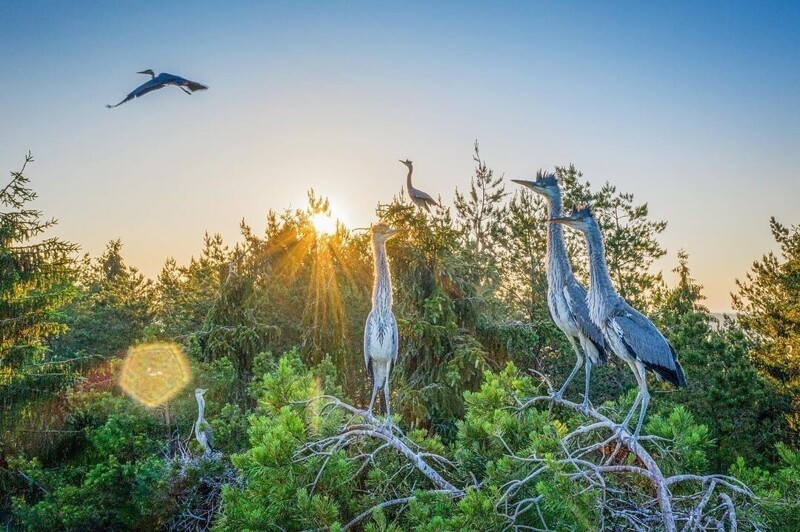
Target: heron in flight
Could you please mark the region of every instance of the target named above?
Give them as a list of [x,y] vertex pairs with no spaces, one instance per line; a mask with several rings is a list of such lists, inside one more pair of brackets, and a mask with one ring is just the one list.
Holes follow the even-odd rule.
[[588,295],[589,316],[601,330],[606,340],[606,344],[618,357],[627,362],[633,372],[639,387],[639,391],[633,406],[621,425],[619,430],[626,428],[636,408],[641,404],[638,423],[633,434],[633,443],[637,440],[650,398],[646,380],[646,369],[650,369],[659,377],[678,387],[686,387],[685,375],[674,350],[661,333],[648,318],[628,304],[614,289],[608,272],[602,235],[598,224],[590,208],[585,206],[573,210],[570,216],[551,219],[550,223],[566,225],[583,233],[588,247],[590,271],[590,287]]
[[204,417],[205,401],[203,397],[207,390],[198,388],[195,391],[195,395],[198,405],[198,417],[194,426],[196,439],[203,449],[204,453],[203,458],[206,459],[210,457],[212,453],[213,436],[211,427]]
[[167,73],[160,73],[157,77],[153,70],[149,69],[137,73],[141,74],[150,75],[151,79],[138,87],[131,92],[121,101],[114,105],[106,105],[107,108],[114,108],[128,101],[142,96],[148,93],[162,88],[169,85],[173,85],[178,87],[185,92],[190,95],[195,91],[208,89],[208,87],[199,83],[184,78],[179,76]]
[[413,171],[413,163],[409,160],[400,160],[400,162],[408,168],[407,181],[407,188],[410,199],[417,206],[423,208],[428,212],[430,212],[430,205],[439,206],[441,205],[428,194],[412,186],[411,178]]
[[[575,278],[568,258],[563,235],[563,228],[557,224],[548,224],[547,247],[546,259],[548,288],[547,301],[552,320],[567,337],[577,357],[577,363],[558,392],[554,396],[561,399],[568,385],[585,362],[585,388],[583,406],[585,410],[589,405],[590,376],[592,365],[607,362],[604,338],[599,328],[591,321],[586,300],[586,290]],[[550,219],[562,217],[563,205],[560,187],[555,175],[539,170],[534,181],[511,180],[546,198]]]
[[378,389],[383,388],[387,422],[391,423],[389,400],[389,377],[397,359],[398,349],[398,326],[392,311],[392,290],[391,277],[385,244],[390,239],[406,229],[394,229],[380,222],[371,228],[374,259],[375,278],[372,299],[373,307],[366,320],[364,335],[364,358],[367,370],[372,380],[372,393],[368,411],[371,415]]

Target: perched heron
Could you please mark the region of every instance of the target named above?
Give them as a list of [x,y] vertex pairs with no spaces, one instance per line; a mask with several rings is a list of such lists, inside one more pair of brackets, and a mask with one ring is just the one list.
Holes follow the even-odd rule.
[[639,419],[633,435],[633,442],[637,440],[650,398],[647,386],[645,369],[650,369],[659,377],[678,387],[686,386],[685,375],[674,350],[661,333],[648,318],[628,304],[614,289],[608,272],[602,235],[598,224],[589,206],[574,209],[570,216],[551,219],[552,223],[566,225],[583,233],[588,246],[590,269],[590,288],[588,294],[589,315],[594,323],[598,325],[606,340],[606,345],[619,357],[627,362],[633,372],[639,387],[639,391],[633,406],[620,427],[626,428],[636,408],[641,404]]
[[207,390],[199,388],[195,390],[195,395],[198,405],[198,417],[194,426],[196,439],[204,450],[203,458],[209,458],[213,451],[212,447],[213,441],[212,430],[210,424],[206,421],[204,417],[205,401],[203,397]]
[[[561,399],[568,385],[585,361],[585,387],[583,407],[588,409],[589,403],[590,377],[592,365],[607,362],[604,338],[599,328],[591,321],[586,300],[586,290],[575,278],[568,258],[563,235],[563,228],[557,224],[548,224],[547,249],[547,277],[548,285],[547,302],[552,320],[567,337],[577,357],[577,363],[558,392],[554,396]],[[545,197],[548,204],[549,218],[561,218],[563,208],[561,191],[555,175],[538,171],[535,181],[515,180],[511,181],[529,188],[534,192]]]
[[371,377],[373,388],[368,410],[371,414],[378,389],[383,387],[387,421],[391,423],[389,400],[389,377],[397,358],[398,350],[398,329],[396,320],[392,312],[392,292],[391,277],[385,244],[385,242],[405,229],[394,229],[382,223],[372,226],[372,237],[375,277],[372,300],[374,305],[366,320],[364,336],[364,357],[367,370]]
[[137,73],[142,74],[150,75],[151,79],[138,87],[131,92],[121,101],[114,105],[106,105],[107,108],[114,108],[128,101],[169,85],[173,85],[178,87],[185,92],[190,95],[195,91],[208,89],[208,87],[199,83],[168,73],[160,73],[157,77],[151,69],[143,71]]
[[407,181],[407,188],[410,199],[417,206],[423,208],[428,212],[430,212],[430,205],[439,206],[441,205],[428,194],[418,189],[414,188],[411,181],[411,177],[413,172],[413,163],[409,160],[400,160],[400,162],[408,168]]

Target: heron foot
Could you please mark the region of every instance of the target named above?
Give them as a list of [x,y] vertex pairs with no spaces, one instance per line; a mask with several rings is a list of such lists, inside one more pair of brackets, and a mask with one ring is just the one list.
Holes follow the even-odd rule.
[[587,398],[584,398],[584,400],[581,405],[581,410],[585,415],[589,412],[592,407],[592,405],[591,404],[587,396]]
[[622,423],[618,425],[617,425],[613,432],[613,436],[624,440],[624,438],[622,435],[623,432],[628,430],[627,424],[626,423]]

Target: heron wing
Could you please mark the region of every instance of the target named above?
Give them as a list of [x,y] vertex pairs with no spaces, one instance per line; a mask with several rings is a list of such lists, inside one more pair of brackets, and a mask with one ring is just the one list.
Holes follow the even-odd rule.
[[674,350],[665,338],[649,319],[635,309],[625,303],[611,315],[610,324],[622,340],[629,353],[662,378],[678,387],[686,386],[685,377]]
[[165,84],[170,84],[182,87],[186,87],[193,92],[199,90],[206,90],[208,87],[199,83],[187,79],[180,76],[167,73],[162,73],[155,79],[162,79]]
[[390,374],[394,367],[397,359],[399,347],[399,336],[398,325],[396,320],[392,314],[392,335],[391,339],[392,345],[392,354],[390,370]]
[[430,204],[438,206],[440,204],[428,194],[420,190],[413,188],[409,188],[409,194],[415,198],[423,201]]
[[208,86],[189,80],[187,80],[187,84],[186,85],[192,92],[200,90],[207,90]]
[[155,90],[163,88],[167,83],[159,76],[144,83],[128,94],[125,99],[114,105],[107,105],[108,108],[116,107],[126,102],[144,95]]
[[583,335],[587,337],[596,347],[601,361],[603,363],[607,362],[607,354],[605,350],[605,340],[598,326],[590,319],[585,290],[576,280],[572,279],[563,289],[564,295],[571,315]]
[[213,448],[213,433],[211,425],[207,422],[205,422],[203,429],[203,431],[206,437],[206,440],[209,446]]
[[369,353],[369,348],[370,338],[372,333],[373,321],[373,312],[371,311],[366,321],[364,335],[364,357],[365,365],[369,374],[372,375],[371,366],[371,359]]

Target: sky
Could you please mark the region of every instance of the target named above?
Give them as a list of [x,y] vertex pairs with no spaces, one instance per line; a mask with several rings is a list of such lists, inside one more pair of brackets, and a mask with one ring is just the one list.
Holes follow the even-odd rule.
[[[800,178],[800,2],[279,2],[23,1],[0,2],[0,171],[18,170],[29,149],[36,159],[27,173],[40,197],[35,206],[60,221],[54,233],[80,244],[84,253],[99,254],[109,240],[122,238],[125,261],[154,277],[169,256],[183,264],[200,251],[205,230],[236,242],[242,218],[260,232],[268,210],[305,206],[309,188],[330,199],[333,208],[349,227],[373,222],[376,202],[388,202],[406,182],[401,157],[415,161],[415,185],[450,202],[454,189],[467,189],[473,172],[472,145],[477,138],[486,163],[508,179],[532,177],[536,169],[573,164],[596,186],[608,180],[650,207],[651,217],[670,223],[659,239],[669,254],[655,265],[666,273],[675,266],[678,249],[686,249],[694,276],[704,286],[711,311],[728,311],[735,278],[743,278],[753,261],[776,247],[767,226],[770,215],[789,225],[800,224]],[[211,87],[190,97],[168,87],[110,110],[103,105],[117,102],[145,79],[135,72],[149,68],[182,75]]]

